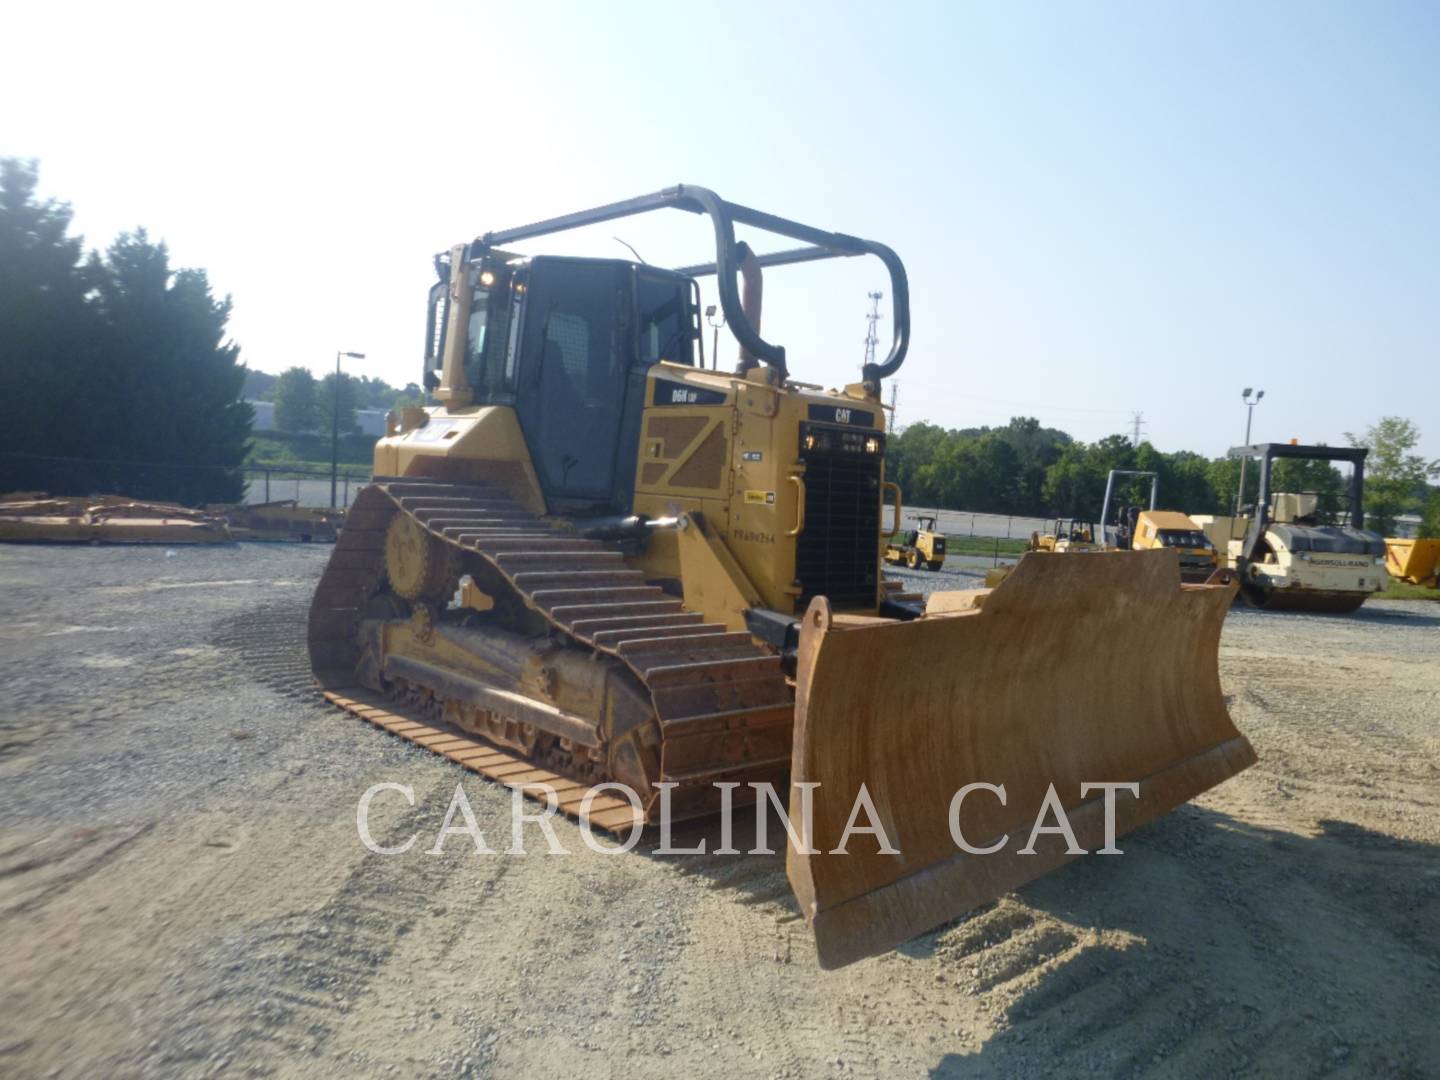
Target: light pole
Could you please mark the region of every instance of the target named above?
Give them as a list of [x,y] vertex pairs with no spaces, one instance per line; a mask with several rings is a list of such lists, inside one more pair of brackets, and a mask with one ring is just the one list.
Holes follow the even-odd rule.
[[[1253,409],[1264,396],[1265,390],[1260,390],[1255,393],[1254,401],[1251,400],[1252,388],[1245,388],[1242,392],[1242,399],[1247,407],[1247,419],[1244,445],[1249,447],[1251,436],[1251,426],[1253,419]],[[1248,454],[1241,456],[1241,466],[1239,480],[1235,502],[1234,516],[1238,517],[1243,498]]]
[[725,318],[722,313],[717,322],[715,318],[717,311],[716,304],[706,306],[705,313],[708,322],[713,329],[712,362],[712,369],[718,370],[718,336],[719,330],[725,323]]
[[365,353],[337,351],[336,358],[335,378],[333,390],[332,435],[332,460],[330,506],[334,510],[337,505],[338,451],[338,432],[341,366],[341,358],[365,359]]

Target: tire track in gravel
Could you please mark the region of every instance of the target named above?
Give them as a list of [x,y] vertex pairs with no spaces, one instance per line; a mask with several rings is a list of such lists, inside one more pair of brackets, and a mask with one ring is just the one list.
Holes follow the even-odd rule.
[[[288,1075],[300,1061],[326,1053],[337,1031],[383,973],[397,947],[432,909],[435,897],[461,865],[457,858],[403,858],[366,854],[322,906],[235,928],[182,958],[183,968],[170,993],[171,1005],[155,1027],[166,1036],[152,1042],[145,1057],[127,1063],[148,1073],[173,1074],[243,1065],[250,1075]],[[397,846],[417,831],[432,836],[441,824],[446,800],[430,800],[376,837],[381,846]]]
[[309,601],[307,597],[274,601],[243,612],[218,624],[209,637],[210,644],[234,654],[238,660],[236,671],[287,698],[307,702],[328,708],[316,689],[309,662],[306,635]]

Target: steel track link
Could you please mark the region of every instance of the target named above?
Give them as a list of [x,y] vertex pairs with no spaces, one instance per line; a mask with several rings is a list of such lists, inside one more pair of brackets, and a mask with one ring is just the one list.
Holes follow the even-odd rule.
[[[585,787],[476,735],[448,727],[358,686],[359,629],[368,601],[384,584],[384,536],[394,513],[409,513],[434,539],[488,563],[526,607],[542,615],[553,632],[628,669],[650,694],[661,736],[661,780],[676,782],[675,805],[683,807],[714,792],[714,782],[739,782],[736,805],[755,795],[742,785],[763,780],[780,785],[789,769],[794,696],[778,657],[758,647],[747,633],[733,633],[722,623],[709,623],[626,565],[624,553],[608,542],[580,537],[526,510],[497,487],[402,478],[379,478],[356,497],[311,605],[308,638],[313,672],[327,698],[347,711],[504,783],[513,771],[531,783],[541,772],[566,784],[559,809],[577,819]],[[591,824],[615,832],[628,831],[635,819],[627,801],[608,796],[592,802]],[[501,769],[498,774],[483,766],[489,761]]]

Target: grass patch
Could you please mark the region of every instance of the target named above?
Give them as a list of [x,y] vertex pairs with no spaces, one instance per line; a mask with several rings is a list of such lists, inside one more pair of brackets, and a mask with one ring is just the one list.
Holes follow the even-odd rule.
[[[268,432],[255,432],[252,436],[251,451],[245,463],[247,467],[330,470],[331,461],[331,444],[328,438],[312,435],[290,435]],[[342,471],[354,472],[357,465],[367,470],[372,466],[375,438],[367,436],[345,435],[339,441],[339,463]]]
[[1415,585],[1392,578],[1384,591],[1374,594],[1376,599],[1401,600],[1417,600],[1440,601],[1440,589],[1429,588]]
[[982,555],[992,555],[997,552],[1002,555],[1019,555],[1027,549],[1028,541],[1014,538],[959,537],[947,536],[946,541],[947,554]]
[[[946,534],[946,555],[994,556],[997,552],[1003,556],[1015,556],[1024,552],[1028,544],[1027,540],[1012,538],[972,537]],[[905,532],[891,534],[890,543],[899,544],[903,542]]]

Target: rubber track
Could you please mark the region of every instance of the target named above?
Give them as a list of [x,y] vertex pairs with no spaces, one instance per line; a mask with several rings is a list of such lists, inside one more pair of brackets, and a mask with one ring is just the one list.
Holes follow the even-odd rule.
[[[308,637],[313,670],[327,697],[356,715],[365,715],[346,701],[385,711],[398,722],[386,728],[406,738],[418,728],[395,729],[407,722],[427,727],[424,738],[439,732],[476,741],[478,737],[441,728],[355,685],[359,627],[368,600],[382,585],[384,534],[395,512],[408,512],[436,539],[472,557],[479,556],[498,572],[528,607],[543,615],[554,631],[625,666],[649,689],[662,736],[661,778],[688,787],[706,787],[717,781],[779,780],[788,771],[794,696],[777,657],[756,646],[748,633],[730,633],[724,624],[708,623],[625,565],[623,552],[610,543],[577,536],[526,510],[496,487],[403,478],[379,478],[356,497],[312,603]],[[574,816],[578,802],[560,808]]]

